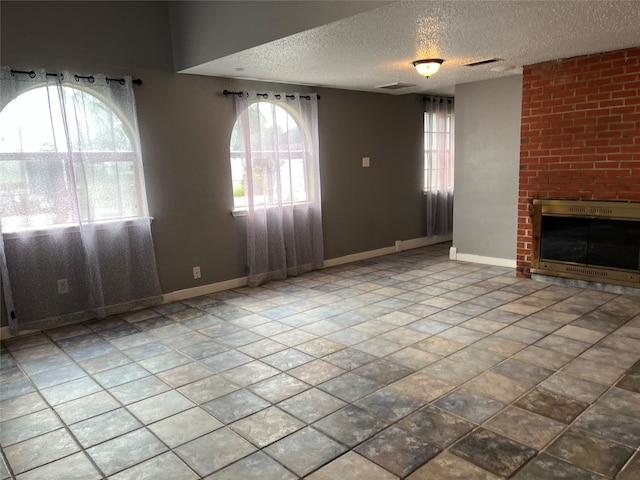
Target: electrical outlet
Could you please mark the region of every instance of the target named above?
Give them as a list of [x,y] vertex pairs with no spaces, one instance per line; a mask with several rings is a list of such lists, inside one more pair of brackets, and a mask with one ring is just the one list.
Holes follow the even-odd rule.
[[370,157],[362,157],[362,166],[363,168],[367,168],[370,167]]
[[201,273],[200,266],[194,266],[193,269],[193,275],[194,279],[200,279],[201,277]]
[[65,294],[69,293],[69,288],[68,279],[58,279],[57,284],[58,294]]

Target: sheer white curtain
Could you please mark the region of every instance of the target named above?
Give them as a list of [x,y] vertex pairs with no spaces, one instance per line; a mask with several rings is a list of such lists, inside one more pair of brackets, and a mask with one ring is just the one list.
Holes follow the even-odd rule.
[[67,72],[54,76],[43,71],[19,73],[2,68],[0,111],[0,269],[11,331],[47,328],[83,319],[97,318],[160,302],[161,298],[145,192],[134,98],[131,78],[112,80],[100,74],[84,78]]
[[441,97],[425,96],[424,130],[425,168],[424,186],[426,202],[426,225],[427,235],[443,235],[451,233],[453,228],[454,172],[454,100],[449,97]]
[[257,286],[269,280],[300,274],[321,267],[323,262],[323,245],[317,124],[317,94],[297,94],[244,92],[235,96],[237,120],[232,139],[232,165],[234,156],[242,166],[244,174],[243,189],[243,203],[247,213],[248,282],[250,286]]

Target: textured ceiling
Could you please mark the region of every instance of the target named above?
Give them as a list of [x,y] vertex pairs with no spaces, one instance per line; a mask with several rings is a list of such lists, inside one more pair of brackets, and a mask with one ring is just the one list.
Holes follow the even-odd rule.
[[[261,45],[187,69],[182,72],[208,75],[401,94],[410,93],[453,93],[455,85],[518,73],[521,66],[580,55],[640,46],[640,1],[592,1],[398,1],[373,10]],[[419,76],[411,64],[414,59],[437,57],[445,60],[441,70],[429,79]],[[411,84],[416,86],[395,90],[382,90],[375,87],[396,82]],[[465,67],[467,63],[498,57],[501,62],[474,67]]]

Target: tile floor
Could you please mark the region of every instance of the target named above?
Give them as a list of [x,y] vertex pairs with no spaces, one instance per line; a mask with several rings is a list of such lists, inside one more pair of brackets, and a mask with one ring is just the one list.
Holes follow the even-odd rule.
[[640,467],[640,298],[560,286],[516,278],[513,270],[449,261],[445,244],[327,269],[254,289],[243,288],[8,340],[1,345],[1,479],[212,479],[309,480],[465,479],[639,479]]

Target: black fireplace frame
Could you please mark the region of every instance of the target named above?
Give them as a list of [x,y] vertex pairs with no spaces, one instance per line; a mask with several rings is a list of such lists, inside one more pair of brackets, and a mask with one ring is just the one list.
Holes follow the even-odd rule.
[[[541,242],[543,217],[547,216],[586,219],[601,219],[640,222],[640,203],[634,202],[549,199],[534,199],[532,215],[532,252],[531,273],[553,276],[640,288],[640,257],[636,263],[637,269],[621,268],[591,264],[587,261],[565,261],[555,258],[544,258],[542,254]],[[633,229],[638,229],[636,224]]]

